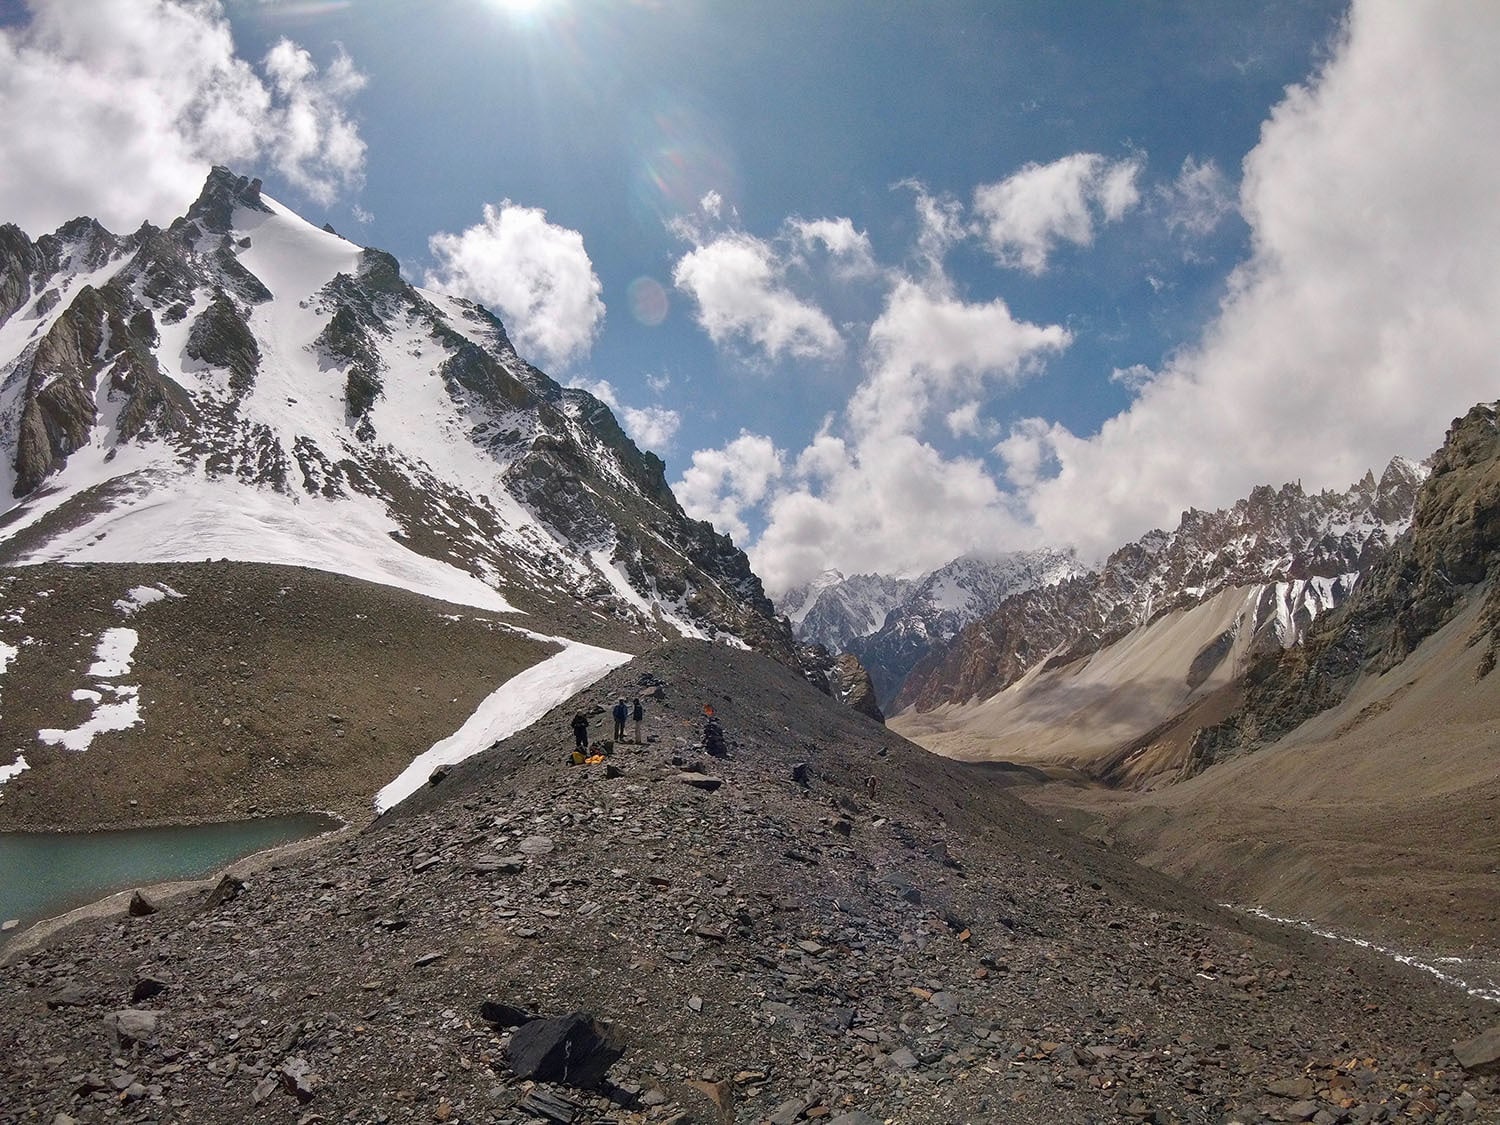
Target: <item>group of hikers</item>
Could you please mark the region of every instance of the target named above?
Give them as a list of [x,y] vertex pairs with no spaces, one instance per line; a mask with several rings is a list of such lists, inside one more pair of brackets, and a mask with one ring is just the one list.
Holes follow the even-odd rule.
[[[634,744],[642,744],[642,724],[644,717],[644,707],[640,698],[636,697],[628,705],[623,697],[619,697],[610,712],[614,723],[614,741],[621,742],[625,741],[627,720],[634,723]],[[711,705],[704,705],[705,723],[703,737],[703,748],[710,756],[727,757],[727,749],[723,728]],[[570,724],[575,738],[575,760],[590,760],[589,717],[582,711],[577,711]]]
[[[628,706],[624,698],[620,696],[612,709],[611,714],[614,721],[614,740],[624,741],[627,720],[632,720],[634,725],[634,742],[639,745],[642,741],[641,727],[644,716],[644,707],[638,696]],[[574,716],[571,723],[577,750],[586,752],[589,746],[588,725],[588,717],[580,710]]]

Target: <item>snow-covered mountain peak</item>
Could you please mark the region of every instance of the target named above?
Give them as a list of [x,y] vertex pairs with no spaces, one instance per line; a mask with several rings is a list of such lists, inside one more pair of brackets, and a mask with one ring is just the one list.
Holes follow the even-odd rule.
[[390,254],[355,245],[262,194],[259,182],[216,167],[190,210],[163,230],[148,225],[122,238],[83,218],[34,241],[14,227],[0,227],[0,558],[10,562],[239,560],[295,562],[492,608],[589,599],[599,615],[639,628],[706,637],[723,633],[786,652],[792,647],[742,554],[708,525],[687,519],[667,486],[661,460],[634,447],[606,406],[584,391],[566,390],[517,355],[500,321],[475,304],[408,285]]

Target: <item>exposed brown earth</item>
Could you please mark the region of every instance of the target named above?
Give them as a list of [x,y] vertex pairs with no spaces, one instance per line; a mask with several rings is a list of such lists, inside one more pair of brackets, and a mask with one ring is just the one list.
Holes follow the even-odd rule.
[[[561,623],[532,614],[493,614],[310,569],[223,562],[194,564],[7,567],[0,575],[0,639],[20,650],[0,680],[0,748],[23,753],[31,767],[0,788],[0,828],[88,828],[231,818],[250,813],[324,808],[358,811],[417,754],[458,729],[484,698],[509,678],[557,649],[516,632],[514,626],[550,635],[561,626],[628,651],[644,644],[621,626],[577,608]],[[87,674],[104,629],[128,626],[140,635],[130,673],[113,682],[139,686],[141,724],[101,735],[83,753],[40,743],[38,730],[75,728],[89,719],[94,704],[70,698],[75,690],[100,687]],[[128,616],[114,605],[132,588],[159,583],[181,594],[145,605]]]
[[[1379,958],[1217,909],[1171,881],[1062,831],[986,781],[986,768],[933,758],[756,655],[685,641],[647,654],[417,795],[363,833],[250,876],[241,892],[217,905],[200,892],[148,916],[89,920],[0,969],[0,1121],[52,1120],[349,1121],[911,1122],[1487,1121],[1500,1114],[1498,1079],[1460,1068],[1452,1046],[1495,1022],[1495,1009]],[[516,1077],[523,1037],[489,1001],[545,1016],[586,1009],[611,1025],[623,1052],[598,1090]],[[617,746],[607,765],[567,766],[570,714],[645,689],[650,744]],[[730,737],[728,759],[705,758],[698,748],[702,704],[712,702]]]
[[1477,675],[1486,649],[1471,641],[1482,610],[1478,601],[1386,675],[1365,679],[1343,704],[1309,721],[1276,746],[1213,766],[1188,782],[1144,794],[1074,787],[1030,788],[1024,796],[1095,836],[1109,838],[1141,860],[1188,881],[1218,900],[1252,904],[1397,944],[1456,954],[1500,955],[1500,682]]

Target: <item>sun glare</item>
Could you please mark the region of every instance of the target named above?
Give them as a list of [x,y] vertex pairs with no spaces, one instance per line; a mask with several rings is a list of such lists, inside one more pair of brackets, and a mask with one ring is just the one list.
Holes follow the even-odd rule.
[[528,15],[550,6],[557,0],[489,0],[493,5],[505,13],[516,15]]

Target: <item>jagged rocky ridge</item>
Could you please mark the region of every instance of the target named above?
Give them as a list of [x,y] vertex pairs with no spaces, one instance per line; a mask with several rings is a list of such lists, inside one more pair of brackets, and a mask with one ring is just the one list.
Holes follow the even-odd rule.
[[857,656],[870,675],[880,700],[888,705],[913,665],[935,645],[952,638],[965,626],[988,613],[1009,596],[1085,573],[1072,551],[1042,550],[1004,553],[993,557],[965,555],[915,580],[871,574],[847,577],[831,570],[814,583],[794,589],[780,599],[779,606],[788,614],[799,640]]
[[[123,237],[81,218],[33,241],[13,225],[0,227],[0,492],[4,492],[0,562],[84,557],[119,562],[86,534],[89,522],[148,493],[164,496],[198,481],[240,484],[294,506],[325,500],[328,521],[373,502],[402,546],[476,577],[518,607],[536,611],[582,599],[650,634],[729,635],[791,661],[796,649],[742,553],[707,523],[687,518],[668,488],[661,459],[634,446],[605,405],[581,389],[565,389],[517,355],[500,321],[479,305],[407,285],[393,257],[316,230],[262,196],[259,183],[217,167],[188,213],[163,230],[147,224]],[[413,437],[416,422],[443,429],[425,445]]]
[[1345,492],[1306,493],[1299,484],[1260,487],[1231,508],[1212,512],[1188,510],[1174,532],[1155,531],[1111,554],[1100,570],[1020,593],[923,656],[908,674],[890,710],[929,710],[941,704],[987,698],[1009,686],[1042,661],[1065,663],[1104,647],[1134,629],[1176,609],[1194,606],[1230,587],[1260,587],[1255,646],[1259,651],[1279,651],[1296,643],[1316,617],[1344,601],[1356,581],[1408,525],[1425,468],[1396,457],[1378,480],[1371,472]]
[[1378,675],[1400,664],[1424,640],[1448,622],[1475,596],[1485,598],[1481,622],[1471,642],[1486,645],[1481,674],[1493,669],[1500,640],[1500,540],[1500,403],[1478,405],[1453,423],[1418,492],[1410,527],[1373,563],[1342,607],[1314,623],[1298,648],[1264,653],[1252,663],[1247,677],[1245,706],[1227,721],[1199,732],[1193,743],[1191,770],[1200,770],[1222,758],[1270,744],[1312,716],[1341,702],[1361,675]]
[[[791,672],[753,654],[679,641],[615,672],[538,724],[451,771],[365,832],[170,901],[125,906],[10,958],[0,978],[0,1117],[255,1122],[298,1120],[715,1123],[1187,1122],[1484,1120],[1496,1111],[1497,1084],[1465,1046],[1493,1020],[1493,1009],[1372,954],[1219,910],[1179,886],[1069,835],[985,782],[985,767],[934,759],[813,691]],[[568,715],[645,689],[652,743],[618,747],[606,765],[568,767]],[[608,1026],[605,1066],[535,1074],[521,1020],[580,1012]],[[701,703],[712,702],[729,732],[729,758],[705,759],[697,749]]]

